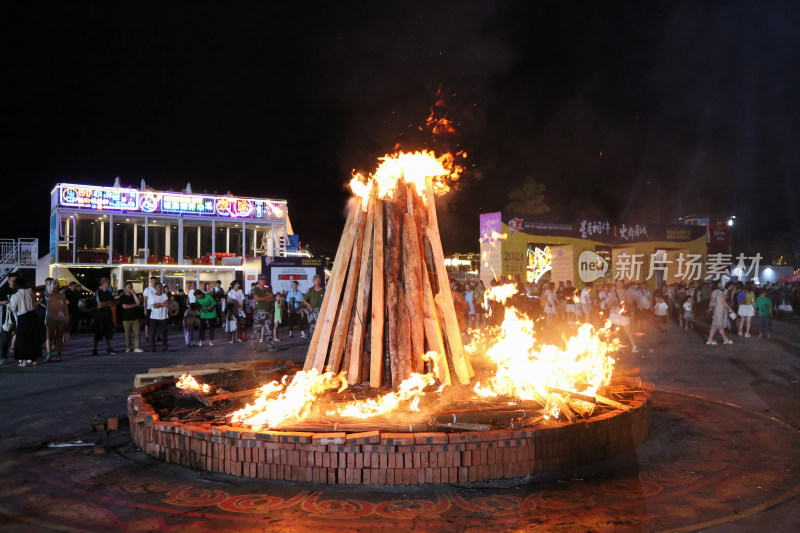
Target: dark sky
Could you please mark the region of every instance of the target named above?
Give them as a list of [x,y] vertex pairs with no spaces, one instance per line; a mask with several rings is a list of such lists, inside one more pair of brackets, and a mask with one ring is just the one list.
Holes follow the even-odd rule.
[[[402,148],[466,149],[469,167],[458,190],[439,203],[445,251],[477,251],[478,213],[503,209],[509,191],[530,175],[545,184],[552,213],[570,218],[590,216],[645,222],[696,212],[737,216],[738,243],[748,249],[785,232],[800,251],[800,2],[568,2],[421,2],[307,3],[303,2],[5,3],[1,11],[3,90],[2,109],[4,179],[15,182],[0,199],[0,237],[37,236],[46,250],[50,189],[59,181],[109,185],[119,175],[123,184],[137,186],[142,178],[157,189],[181,189],[188,180],[194,189],[287,199],[294,228],[315,251],[332,254],[339,236],[351,169],[373,170],[377,158],[399,143]],[[419,130],[441,85],[447,113],[460,124],[458,137],[434,140]]]

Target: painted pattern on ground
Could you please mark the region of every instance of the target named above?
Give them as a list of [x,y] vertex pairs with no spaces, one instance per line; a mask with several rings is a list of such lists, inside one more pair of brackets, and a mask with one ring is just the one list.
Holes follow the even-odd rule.
[[800,445],[800,434],[788,426],[733,406],[678,394],[658,391],[654,393],[653,425],[650,437],[636,452],[578,471],[556,481],[536,481],[510,488],[496,489],[447,486],[399,487],[334,487],[248,480],[197,472],[157,462],[134,450],[131,444],[120,449],[121,454],[93,455],[91,449],[20,451],[1,459],[0,512],[8,519],[26,523],[32,528],[74,531],[166,531],[170,532],[310,530],[319,531],[373,531],[396,527],[403,531],[472,531],[530,529],[537,526],[546,531],[626,531],[695,530],[748,516],[800,494],[800,462],[795,451]]

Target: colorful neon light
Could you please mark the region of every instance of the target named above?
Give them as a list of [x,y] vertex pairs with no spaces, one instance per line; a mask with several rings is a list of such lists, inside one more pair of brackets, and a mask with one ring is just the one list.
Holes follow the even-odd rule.
[[60,187],[60,204],[65,206],[74,207],[88,208],[96,210],[138,210],[138,191],[129,189],[124,189],[97,187],[67,186]]
[[162,212],[168,213],[185,214],[213,214],[214,210],[214,199],[211,197],[193,196],[189,196],[177,194],[165,194],[162,195],[161,208]]
[[216,211],[219,216],[239,218],[249,218],[253,214],[254,208],[253,201],[245,199],[223,197],[216,200]]
[[273,200],[186,194],[182,193],[163,192],[107,187],[98,187],[68,184],[58,184],[58,200],[60,206],[98,211],[103,210],[113,210],[148,213],[162,213],[176,215],[194,215],[267,220],[284,220],[286,216],[286,203]]

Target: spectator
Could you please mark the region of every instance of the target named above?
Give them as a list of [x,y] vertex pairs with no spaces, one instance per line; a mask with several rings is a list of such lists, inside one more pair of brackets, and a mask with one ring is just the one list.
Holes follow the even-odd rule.
[[580,301],[582,320],[586,323],[592,323],[592,297],[591,293],[593,289],[593,282],[587,282],[580,293]]
[[142,307],[142,303],[138,296],[134,291],[132,282],[125,282],[123,289],[123,294],[118,298],[122,308],[121,313],[122,317],[124,336],[124,341],[126,345],[126,353],[140,353],[144,351],[140,348],[140,323]]
[[322,285],[322,278],[318,275],[313,276],[313,285],[306,293],[303,297],[303,301],[306,305],[309,311],[308,316],[308,321],[309,335],[312,334],[318,320],[321,307],[325,294],[326,290]]
[[70,325],[69,332],[74,335],[78,332],[79,312],[78,305],[82,295],[82,291],[80,285],[73,281],[69,283],[68,288],[65,294],[68,304],[68,311],[70,319]]
[[101,339],[105,339],[107,347],[107,354],[114,354],[118,353],[111,347],[111,340],[113,337],[114,323],[111,308],[115,304],[113,295],[110,291],[110,279],[103,277],[100,281],[100,287],[95,295],[96,305],[95,320],[94,345],[92,355],[98,355],[98,344]]
[[214,331],[217,319],[216,306],[216,301],[211,293],[204,294],[200,291],[196,291],[196,302],[200,307],[201,311],[200,316],[200,339],[198,344],[201,348],[205,339],[205,331],[209,330],[209,341],[208,346],[213,347],[214,335]]
[[57,352],[55,361],[62,361],[63,340],[66,329],[69,324],[69,320],[68,303],[64,294],[58,292],[58,283],[50,277],[50,281],[46,286],[45,290],[46,306],[46,310],[45,325],[47,334],[46,343],[46,348],[47,354],[44,362],[50,362],[54,345]]
[[225,292],[222,286],[222,280],[217,280],[214,286],[211,290],[211,293],[215,301],[220,312],[216,315],[217,326],[221,326],[222,324],[223,313],[226,311],[226,305]]
[[159,281],[154,286],[155,293],[149,298],[151,307],[151,315],[150,319],[151,325],[149,338],[152,352],[156,352],[156,339],[160,334],[163,344],[163,350],[165,353],[168,349],[168,335],[169,309],[170,303],[168,297],[163,291],[163,286]]
[[168,293],[168,324],[178,325],[181,319],[182,315],[180,315],[180,306],[175,296],[176,295],[172,293]]
[[266,283],[266,277],[263,275],[259,275],[257,285],[251,292],[254,302],[254,307],[253,322],[254,332],[253,343],[264,342],[272,336],[274,307],[273,303],[274,297],[271,289]]
[[655,298],[656,302],[653,308],[653,313],[657,327],[664,333],[667,333],[667,321],[669,309],[669,306],[664,299],[662,295],[658,294]]
[[274,341],[281,341],[278,334],[279,328],[283,322],[286,315],[285,308],[285,300],[282,292],[278,292],[275,296],[273,319],[274,326],[273,327],[273,337]]
[[737,313],[740,317],[738,323],[738,335],[742,337],[744,329],[744,337],[749,338],[751,337],[750,331],[752,318],[755,314],[754,306],[755,300],[755,296],[754,287],[752,282],[747,282],[743,290],[741,290],[737,296],[737,300],[739,304]]
[[476,311],[477,326],[481,328],[485,327],[486,323],[486,310],[484,301],[485,295],[485,286],[482,280],[478,280],[474,290],[474,300]]
[[16,318],[14,313],[9,310],[9,301],[11,297],[16,291],[14,287],[15,282],[18,277],[18,272],[13,272],[8,275],[7,281],[0,289],[0,305],[2,305],[2,321],[3,327],[0,331],[0,354],[2,358],[0,362],[4,362],[9,355],[16,324]]
[[196,337],[195,333],[200,326],[201,321],[200,316],[200,306],[196,303],[191,303],[184,313],[184,335],[186,347],[191,347],[196,346]]
[[16,316],[15,359],[19,361],[18,366],[34,366],[41,355],[41,343],[40,334],[36,313],[36,308],[32,291],[23,277],[19,276],[14,282],[15,293],[10,297],[8,307]]
[[713,283],[713,290],[710,297],[709,310],[712,314],[712,321],[707,342],[705,344],[714,345],[718,344],[714,338],[715,332],[719,331],[723,339],[725,344],[734,344],[731,340],[727,338],[724,330],[728,320],[728,312],[733,312],[733,310],[726,300],[720,281],[718,280]]
[[765,335],[767,339],[770,338],[771,332],[771,325],[773,310],[773,302],[766,296],[767,292],[765,289],[760,289],[758,298],[755,301],[754,306],[758,313],[759,321],[759,338]]
[[289,338],[293,337],[293,326],[298,325],[301,337],[306,339],[305,325],[306,309],[303,303],[304,294],[299,289],[299,283],[296,281],[291,281],[291,290],[287,293],[286,298],[288,314],[287,321],[289,332]]
[[687,296],[684,301],[682,305],[682,312],[680,325],[686,330],[693,328],[693,321],[694,315],[693,311],[694,305],[694,300],[692,296]]
[[144,313],[145,337],[149,339],[149,334],[150,318],[152,310],[151,301],[152,296],[155,294],[155,285],[159,278],[155,276],[152,276],[149,281],[149,286],[144,289],[143,293]]
[[238,338],[240,306],[237,300],[229,300],[225,314],[224,326],[224,330],[227,334],[228,343],[242,342]]

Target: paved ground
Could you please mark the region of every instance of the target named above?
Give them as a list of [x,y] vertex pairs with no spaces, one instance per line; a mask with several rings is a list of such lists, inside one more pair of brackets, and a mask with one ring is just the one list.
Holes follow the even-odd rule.
[[[304,360],[305,344],[299,340],[284,342],[276,352],[252,354],[246,346],[222,344],[211,348],[185,350],[176,331],[171,339],[175,352],[90,356],[89,338],[79,335],[65,353],[65,361],[31,368],[0,366],[0,531],[243,531],[328,530],[373,531],[394,527],[404,531],[525,530],[536,528],[547,531],[798,531],[800,513],[800,321],[777,322],[775,336],[770,341],[735,337],[734,346],[705,346],[701,334],[673,328],[667,336],[652,332],[641,339],[642,354],[621,354],[619,365],[640,368],[644,378],[655,383],[653,428],[649,440],[633,453],[551,480],[539,480],[503,489],[446,486],[428,487],[338,487],[254,481],[201,473],[155,461],[134,449],[124,427],[112,432],[92,432],[89,425],[96,418],[125,417],[125,401],[135,374],[157,366],[267,358]],[[94,448],[47,448],[47,442],[80,440],[103,443],[109,453],[94,455]]]

